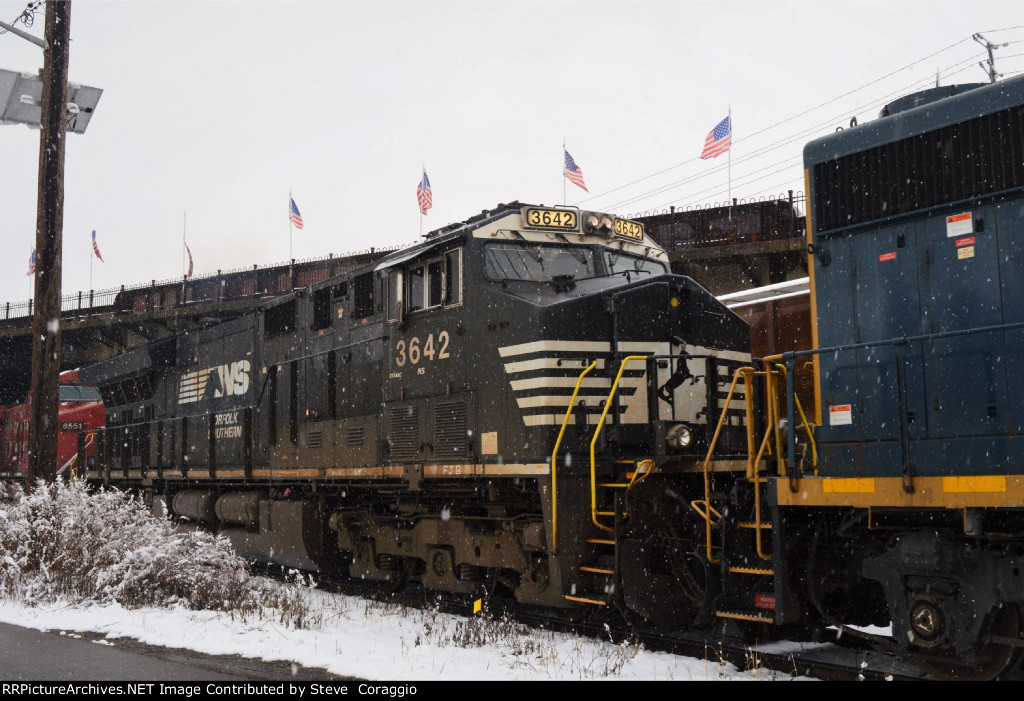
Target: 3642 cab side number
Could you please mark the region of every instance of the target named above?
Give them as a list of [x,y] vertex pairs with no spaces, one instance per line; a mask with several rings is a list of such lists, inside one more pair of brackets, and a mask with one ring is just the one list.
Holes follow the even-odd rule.
[[416,365],[425,359],[431,361],[450,358],[449,350],[450,336],[447,331],[443,331],[438,334],[435,343],[435,335],[430,332],[425,341],[421,341],[420,337],[414,336],[407,341],[403,338],[397,341],[395,350],[396,354],[395,361],[397,367],[403,367],[407,364]]

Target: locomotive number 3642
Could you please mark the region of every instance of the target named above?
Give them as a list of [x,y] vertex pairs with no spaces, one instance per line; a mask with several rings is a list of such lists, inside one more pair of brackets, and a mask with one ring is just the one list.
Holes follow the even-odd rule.
[[396,354],[395,362],[398,367],[403,367],[408,363],[414,365],[418,364],[423,357],[432,361],[436,359],[445,359],[450,357],[448,351],[450,336],[446,330],[437,335],[437,341],[435,346],[435,338],[433,333],[429,334],[425,342],[421,345],[421,339],[417,336],[413,336],[407,343],[405,339],[400,339],[396,345]]

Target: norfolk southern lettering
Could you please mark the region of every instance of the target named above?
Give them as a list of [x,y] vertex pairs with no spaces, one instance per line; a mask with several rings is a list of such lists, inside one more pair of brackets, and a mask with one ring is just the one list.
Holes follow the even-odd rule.
[[215,421],[215,438],[222,439],[241,438],[242,434],[242,425],[239,411],[227,412],[214,415]]
[[251,363],[247,360],[241,360],[204,369],[187,372],[182,375],[179,387],[178,404],[184,404],[198,402],[204,398],[208,389],[212,388],[212,397],[217,398],[245,394],[249,388]]

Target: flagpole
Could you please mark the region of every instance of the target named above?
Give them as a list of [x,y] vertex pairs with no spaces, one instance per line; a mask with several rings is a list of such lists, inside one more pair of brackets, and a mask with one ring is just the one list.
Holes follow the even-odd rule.
[[730,210],[729,211],[729,217],[731,220],[732,208],[731,185],[731,156],[732,148],[731,148],[734,132],[731,117],[731,105],[730,103],[728,111],[729,137],[730,139],[730,146],[728,150],[728,198]]
[[91,292],[93,289],[93,251],[92,242],[90,242],[90,251],[89,255],[90,263],[90,269],[89,288]]
[[186,245],[187,217],[187,211],[183,211],[183,277],[180,302],[184,304],[186,300],[186,270],[185,265]]
[[292,197],[292,191],[290,188],[289,193],[289,201],[288,205],[289,221],[289,264],[290,266],[293,259],[292,252],[292,218],[291,205],[293,200]]
[[563,138],[563,157],[562,161],[563,167],[563,176],[562,180],[563,184],[563,205],[564,207],[567,203],[566,185],[565,180],[566,180],[565,173],[565,164],[566,160],[565,156],[566,150],[566,144],[564,136]]
[[[419,225],[419,238],[423,237],[422,231],[423,229],[423,220],[424,212],[423,208],[422,203],[418,201],[418,208],[420,212]],[[425,162],[422,165],[421,177],[421,181],[420,185],[421,191],[425,178]]]

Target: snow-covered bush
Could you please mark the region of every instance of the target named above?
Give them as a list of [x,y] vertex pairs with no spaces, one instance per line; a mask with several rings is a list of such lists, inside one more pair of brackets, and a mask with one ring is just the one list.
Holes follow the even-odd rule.
[[154,517],[139,499],[117,490],[87,491],[82,485],[39,482],[27,496],[19,487],[10,487],[0,505],[0,595],[22,599],[27,603],[56,601],[118,603],[127,607],[180,605],[193,609],[227,610],[248,616],[262,613],[269,604],[275,616],[300,627],[308,616],[301,593],[273,582],[250,576],[246,562],[235,553],[226,539],[201,531],[181,531],[168,519]]

